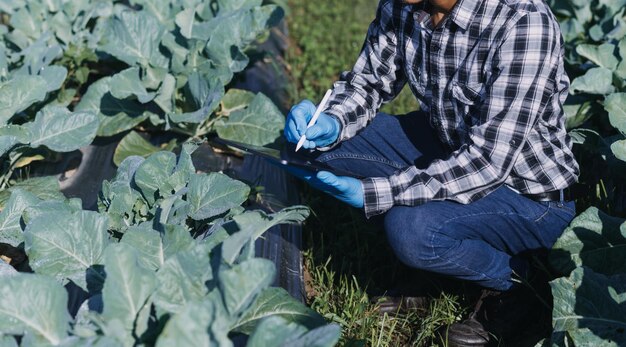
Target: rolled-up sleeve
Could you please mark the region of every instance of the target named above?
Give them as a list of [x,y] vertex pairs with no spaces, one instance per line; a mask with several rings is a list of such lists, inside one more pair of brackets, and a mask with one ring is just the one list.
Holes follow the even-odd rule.
[[[394,18],[398,18],[401,7],[398,1],[390,0],[381,0],[378,7],[376,17],[369,27],[366,39],[357,61],[352,70],[342,73],[339,81],[334,83],[333,92],[329,101],[329,106],[325,112],[336,117],[342,125],[342,130],[336,143],[349,139],[355,135],[371,121],[382,104],[391,100],[401,91],[406,82],[402,66],[402,55],[399,51],[397,34]],[[334,146],[320,149],[327,150]]]

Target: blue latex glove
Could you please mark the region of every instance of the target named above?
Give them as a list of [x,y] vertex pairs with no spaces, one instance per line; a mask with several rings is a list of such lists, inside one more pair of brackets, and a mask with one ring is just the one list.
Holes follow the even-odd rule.
[[299,178],[305,181],[315,188],[320,190],[356,208],[364,208],[364,195],[362,183],[358,179],[346,176],[338,176],[326,171],[321,171],[317,173],[302,169],[292,167],[288,167],[287,171]]
[[316,106],[309,100],[305,100],[292,107],[288,115],[284,133],[288,142],[297,143],[300,139],[301,135],[304,133],[307,139],[303,145],[304,148],[309,149],[328,146],[336,141],[342,128],[337,119],[325,113],[321,113],[314,125],[307,129],[307,124],[312,117],[316,110]]

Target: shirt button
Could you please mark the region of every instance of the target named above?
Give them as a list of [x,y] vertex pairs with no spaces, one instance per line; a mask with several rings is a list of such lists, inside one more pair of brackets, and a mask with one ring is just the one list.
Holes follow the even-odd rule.
[[512,146],[516,145],[516,141],[514,140],[512,140],[509,142],[511,146]]
[[437,44],[433,44],[432,46],[431,44],[431,51],[434,52],[438,52],[440,48],[441,47]]

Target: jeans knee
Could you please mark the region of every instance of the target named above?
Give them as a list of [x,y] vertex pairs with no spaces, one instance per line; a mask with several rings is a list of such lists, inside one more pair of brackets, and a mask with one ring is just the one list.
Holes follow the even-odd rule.
[[438,257],[436,253],[440,247],[434,243],[436,240],[436,229],[433,224],[419,212],[419,208],[398,206],[391,209],[385,217],[385,231],[390,245],[398,259],[405,264],[418,269],[428,270],[429,264]]

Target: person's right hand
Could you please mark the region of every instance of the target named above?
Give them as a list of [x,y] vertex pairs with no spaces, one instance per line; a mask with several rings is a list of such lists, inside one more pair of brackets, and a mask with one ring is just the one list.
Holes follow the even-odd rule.
[[305,134],[306,140],[303,145],[304,148],[309,149],[328,146],[336,141],[340,133],[341,127],[337,119],[324,113],[320,114],[315,124],[307,129],[307,124],[312,117],[316,110],[316,106],[309,100],[304,100],[292,108],[288,115],[284,133],[287,141],[294,143],[298,143],[302,134]]

